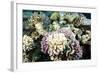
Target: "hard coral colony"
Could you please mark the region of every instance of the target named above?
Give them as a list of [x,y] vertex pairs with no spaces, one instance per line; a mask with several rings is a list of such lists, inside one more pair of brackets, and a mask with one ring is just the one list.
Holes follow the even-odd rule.
[[78,60],[87,59],[91,59],[91,48],[90,50],[91,44],[91,15],[90,13],[86,13],[70,12],[52,11],[43,11],[27,10],[23,10],[23,44],[22,42],[23,50],[23,62],[37,62],[50,61],[69,60]]

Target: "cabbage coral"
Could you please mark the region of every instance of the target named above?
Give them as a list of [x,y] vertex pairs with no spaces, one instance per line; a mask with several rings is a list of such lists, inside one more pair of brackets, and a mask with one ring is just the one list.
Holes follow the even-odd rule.
[[78,41],[74,38],[74,34],[73,33],[70,29],[66,28],[63,28],[57,31],[53,32],[52,32],[45,34],[41,42],[42,53],[43,51],[44,53],[49,55],[51,60],[62,60],[62,56],[61,58],[60,56],[66,55],[66,60],[73,59],[78,59],[82,57],[82,50],[80,46]]

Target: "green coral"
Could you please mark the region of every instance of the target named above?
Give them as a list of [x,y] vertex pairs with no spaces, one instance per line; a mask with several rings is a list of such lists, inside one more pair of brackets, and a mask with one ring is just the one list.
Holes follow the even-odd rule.
[[52,13],[52,14],[50,18],[52,20],[56,20],[60,18],[60,16],[59,12],[56,12]]
[[51,23],[50,25],[50,29],[51,31],[55,31],[59,29],[60,27],[59,23],[57,21],[53,21],[52,25]]
[[70,13],[68,11],[64,17],[64,19],[68,20],[69,23],[70,21],[70,23],[74,21],[75,18],[79,18],[80,17],[79,14],[75,13]]

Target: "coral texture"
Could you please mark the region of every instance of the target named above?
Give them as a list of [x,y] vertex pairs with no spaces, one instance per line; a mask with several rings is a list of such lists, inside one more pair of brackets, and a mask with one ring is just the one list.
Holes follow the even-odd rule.
[[91,13],[85,13],[73,12],[55,11],[45,11],[27,10],[23,10],[23,27],[22,44],[23,62],[36,62],[51,61],[66,60],[64,61],[71,60],[78,60],[87,59],[91,59]]

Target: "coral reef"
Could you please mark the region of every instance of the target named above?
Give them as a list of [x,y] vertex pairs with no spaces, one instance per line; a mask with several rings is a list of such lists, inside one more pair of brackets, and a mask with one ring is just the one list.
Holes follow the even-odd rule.
[[23,34],[22,38],[23,38],[22,44],[23,56],[23,62],[37,62],[50,61],[69,60],[78,60],[87,59],[91,59],[91,14],[89,13],[85,13],[71,12],[53,11],[43,11],[27,10],[23,10]]

